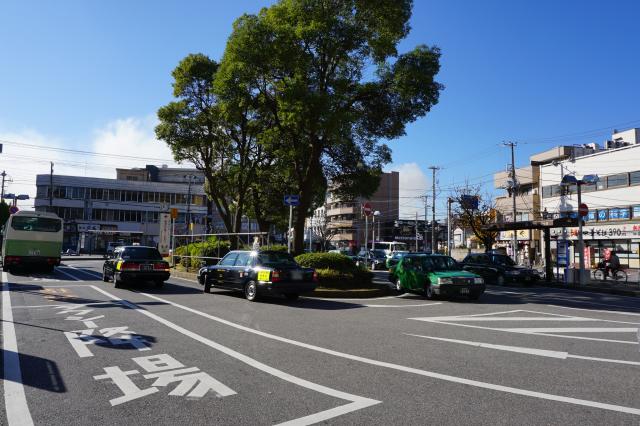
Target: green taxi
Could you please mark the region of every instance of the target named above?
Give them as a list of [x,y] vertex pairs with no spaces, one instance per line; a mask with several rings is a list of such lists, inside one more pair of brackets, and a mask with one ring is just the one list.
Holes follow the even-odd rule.
[[422,292],[428,300],[438,296],[465,296],[473,300],[477,299],[485,292],[485,284],[483,278],[473,273],[463,270],[453,258],[442,255],[420,254],[407,254],[389,271],[389,281],[394,285],[396,290],[401,291]]

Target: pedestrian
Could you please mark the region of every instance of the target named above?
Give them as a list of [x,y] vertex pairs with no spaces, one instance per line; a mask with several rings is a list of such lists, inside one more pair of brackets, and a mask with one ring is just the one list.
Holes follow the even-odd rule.
[[258,236],[254,236],[254,242],[253,240],[252,250],[255,251],[259,251],[260,249],[260,243],[259,238]]

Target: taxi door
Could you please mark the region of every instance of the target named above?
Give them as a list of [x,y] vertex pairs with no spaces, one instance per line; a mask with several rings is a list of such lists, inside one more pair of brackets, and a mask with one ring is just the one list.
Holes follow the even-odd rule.
[[236,260],[238,256],[238,252],[231,252],[224,256],[221,260],[216,266],[214,271],[213,278],[215,281],[216,285],[226,287],[232,287],[231,278],[231,272],[234,266]]
[[419,268],[419,259],[411,257],[404,257],[402,260],[402,271],[401,282],[404,288],[410,290],[421,290],[422,286],[420,276],[422,273]]

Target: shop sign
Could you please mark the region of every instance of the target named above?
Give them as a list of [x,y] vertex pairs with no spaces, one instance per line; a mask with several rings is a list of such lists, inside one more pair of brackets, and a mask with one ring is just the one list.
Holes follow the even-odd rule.
[[80,232],[95,231],[100,230],[100,225],[98,224],[78,224],[77,227],[78,232]]
[[[517,236],[517,241],[527,241],[531,239],[531,230],[526,229],[524,230],[519,230],[515,231]],[[500,232],[498,240],[503,241],[509,241],[513,239],[514,230],[509,230],[507,231],[502,231]]]
[[[583,238],[586,240],[611,239],[623,239],[640,238],[640,224],[619,224],[621,225],[587,226],[583,226]],[[567,238],[573,240],[578,240],[579,228],[575,227],[567,228]],[[562,228],[551,229],[551,236],[557,237],[562,235]]]

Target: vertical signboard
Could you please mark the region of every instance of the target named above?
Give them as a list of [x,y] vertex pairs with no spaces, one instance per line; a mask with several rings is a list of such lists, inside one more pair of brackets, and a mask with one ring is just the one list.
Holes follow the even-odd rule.
[[171,239],[171,214],[167,212],[161,212],[159,215],[159,238],[158,249],[162,256],[165,257],[169,255]]

